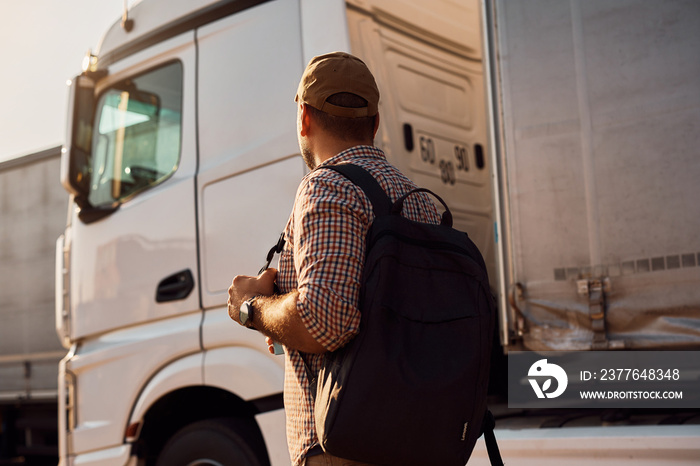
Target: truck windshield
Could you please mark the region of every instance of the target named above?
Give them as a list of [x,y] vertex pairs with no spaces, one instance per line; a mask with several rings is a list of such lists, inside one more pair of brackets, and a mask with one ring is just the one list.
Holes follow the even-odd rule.
[[158,184],[170,176],[177,168],[180,158],[182,91],[182,66],[180,62],[174,62],[149,72],[120,82],[103,92],[98,100],[92,151],[91,184],[88,199],[92,206],[110,205],[122,201],[147,188]]

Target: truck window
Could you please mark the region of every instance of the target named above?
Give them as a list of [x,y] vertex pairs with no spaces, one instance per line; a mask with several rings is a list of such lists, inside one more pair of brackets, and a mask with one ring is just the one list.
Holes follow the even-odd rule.
[[95,125],[96,130],[92,150],[92,172],[89,201],[92,206],[110,205],[126,200],[137,193],[160,183],[169,177],[177,168],[180,156],[182,95],[182,63],[173,62],[141,75],[121,81],[102,93],[97,103]]

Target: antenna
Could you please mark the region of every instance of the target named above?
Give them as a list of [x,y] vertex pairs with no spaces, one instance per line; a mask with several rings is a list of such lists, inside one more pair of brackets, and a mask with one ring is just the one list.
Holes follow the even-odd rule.
[[134,21],[132,19],[128,18],[128,0],[124,0],[123,5],[123,13],[122,17],[121,26],[127,33],[131,31],[132,30],[134,25]]

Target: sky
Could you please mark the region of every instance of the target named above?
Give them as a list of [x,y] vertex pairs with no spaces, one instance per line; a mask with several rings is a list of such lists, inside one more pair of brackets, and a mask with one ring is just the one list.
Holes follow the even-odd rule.
[[[0,29],[0,162],[60,145],[64,141],[68,93],[67,81],[80,73],[83,58],[88,49],[96,50],[103,33],[114,23],[121,18],[125,0],[0,0],[0,6],[3,12],[3,23]],[[136,0],[128,0],[130,6]]]

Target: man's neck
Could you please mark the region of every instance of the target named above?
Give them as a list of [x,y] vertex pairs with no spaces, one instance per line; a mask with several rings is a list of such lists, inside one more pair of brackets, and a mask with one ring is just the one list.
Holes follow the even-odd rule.
[[323,142],[314,153],[317,164],[317,166],[340,153],[348,149],[361,145],[373,145],[373,142],[363,141],[349,141],[335,139],[323,141]]

